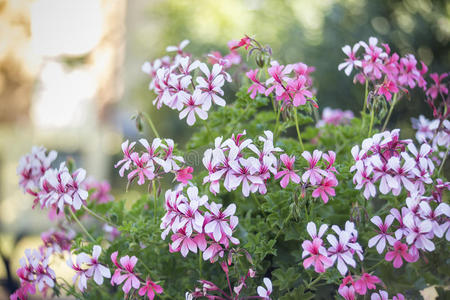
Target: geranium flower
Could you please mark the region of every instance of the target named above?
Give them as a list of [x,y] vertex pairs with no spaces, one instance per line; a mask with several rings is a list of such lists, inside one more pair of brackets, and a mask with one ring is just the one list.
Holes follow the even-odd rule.
[[385,291],[381,290],[377,293],[372,293],[371,296],[371,300],[388,300],[388,293]]
[[221,88],[224,84],[225,79],[223,73],[222,66],[218,64],[213,65],[211,73],[209,69],[203,62],[199,67],[206,77],[207,78],[200,77],[200,76],[196,78],[197,83],[196,90],[201,90],[202,104],[203,110],[208,111],[210,108],[212,102],[220,106],[225,106],[226,102],[221,96],[225,95]]
[[430,220],[420,220],[410,213],[404,217],[403,221],[405,225],[409,230],[409,231],[406,237],[407,244],[414,244],[417,248],[422,249],[429,251],[434,251],[435,247],[434,243],[430,240],[429,233],[432,229],[432,224]]
[[231,219],[236,218],[234,214],[236,210],[236,205],[233,203],[228,206],[223,212],[220,210],[223,204],[217,204],[213,202],[209,205],[209,211],[212,212],[207,214],[211,219],[204,228],[205,233],[212,233],[215,241],[217,242],[221,241],[222,235],[232,236],[232,230],[229,223]]
[[[306,269],[313,265],[317,273],[324,273],[326,269],[332,266],[333,264],[332,260],[327,256],[327,252],[323,245],[323,241],[319,238],[315,238],[312,242],[308,240],[304,241],[302,245],[303,250],[302,257],[304,259],[303,264],[304,268]],[[304,258],[308,256],[311,256],[305,260]]]
[[188,167],[180,169],[176,171],[176,180],[186,185],[193,177],[192,172],[193,172],[193,168],[189,166]]
[[437,73],[433,73],[429,76],[433,79],[434,83],[433,84],[425,93],[433,99],[434,99],[439,95],[437,94],[447,95],[448,93],[448,89],[443,81],[447,76],[448,78],[448,73],[444,73],[440,75]]
[[257,93],[262,94],[264,94],[266,89],[265,87],[256,77],[259,71],[259,69],[254,69],[256,70],[251,70],[246,73],[246,76],[253,82],[248,89],[248,91],[246,92],[250,93],[250,97],[253,99],[255,98]]
[[307,100],[305,97],[312,98],[313,95],[311,91],[306,88],[309,88],[305,85],[306,81],[306,77],[303,76],[299,76],[299,77],[293,80],[288,80],[287,86],[286,87],[289,94],[290,94],[293,101],[292,104],[296,107],[306,104]]
[[286,187],[289,183],[290,179],[291,180],[295,183],[300,183],[300,176],[296,174],[294,170],[295,156],[290,157],[286,154],[281,154],[280,158],[287,170],[283,170],[278,172],[275,176],[275,179],[280,179],[278,178],[283,177],[281,181],[280,182],[281,187],[286,188]]
[[318,233],[317,231],[316,224],[313,222],[309,222],[307,225],[307,231],[311,238],[313,239],[317,238],[321,238],[328,228],[328,225],[326,224],[322,224],[320,227]]
[[311,152],[305,151],[301,154],[308,162],[309,166],[308,168],[302,176],[302,181],[305,183],[309,182],[313,185],[319,184],[322,180],[322,176],[326,176],[329,174],[325,171],[320,169],[317,165],[317,164],[320,159],[322,155],[322,151],[316,150],[315,151],[314,149],[312,157],[310,153]]
[[394,81],[387,79],[379,86],[378,93],[380,95],[384,95],[387,101],[390,101],[392,98],[392,94],[390,93],[398,93],[399,91],[398,87],[397,86]]
[[380,283],[381,281],[377,276],[368,274],[369,273],[364,273],[359,280],[355,281],[354,285],[355,289],[356,292],[361,295],[365,295],[367,291],[367,289],[371,290],[376,288],[375,284]]
[[355,290],[353,286],[344,286],[346,285],[339,287],[338,292],[345,300],[354,300],[356,299]]
[[148,153],[144,153],[140,156],[136,151],[131,154],[131,159],[133,162],[133,166],[136,168],[130,172],[127,177],[129,181],[133,180],[135,177],[139,177],[137,182],[139,186],[145,183],[145,178],[152,181],[155,177],[154,170],[154,166],[152,162]]
[[181,41],[179,45],[177,46],[167,46],[166,49],[167,52],[176,52],[181,55],[182,53],[183,55],[183,50],[190,42],[189,40],[185,39],[186,40]]
[[385,256],[385,261],[390,261],[394,260],[393,264],[394,268],[399,268],[402,266],[403,262],[402,258],[406,260],[407,262],[411,262],[414,260],[412,256],[407,252],[408,248],[407,245],[400,242],[401,241],[396,241],[394,244],[394,250],[392,251],[388,251]]
[[353,67],[362,67],[362,65],[361,61],[356,58],[356,53],[361,45],[358,43],[351,48],[349,45],[342,47],[342,50],[348,57],[343,63],[339,64],[338,69],[340,72],[342,69],[346,69],[344,71],[347,76],[349,76],[353,69]]
[[148,299],[153,300],[155,296],[155,293],[159,294],[163,293],[163,288],[159,285],[155,283],[149,278],[148,278],[145,285],[139,289],[139,292],[138,292],[140,296],[145,296],[143,295],[147,294]]
[[272,283],[270,279],[266,277],[263,279],[264,285],[265,283],[266,288],[262,287],[263,286],[258,286],[257,289],[258,294],[261,298],[266,300],[270,300],[270,296],[272,292]]
[[234,50],[243,46],[244,46],[247,51],[248,49],[251,44],[251,38],[246,35],[240,40],[238,41],[230,41],[228,44],[230,50]]
[[350,234],[345,231],[341,231],[339,235],[339,241],[334,235],[328,234],[327,239],[331,246],[328,250],[328,254],[333,264],[337,261],[337,268],[342,275],[346,274],[348,270],[347,264],[355,268],[356,267],[356,263],[353,257],[351,250],[348,245],[350,238]]
[[111,279],[111,285],[119,285],[126,281],[122,288],[122,289],[126,295],[130,292],[131,288],[138,289],[140,285],[139,279],[136,275],[133,270],[136,264],[138,259],[134,256],[130,257],[127,255],[120,258],[120,266],[117,262],[118,251],[112,253],[111,258],[112,262],[116,265],[117,269]]
[[101,253],[102,249],[99,245],[94,245],[93,248],[92,257],[87,260],[88,261],[83,260],[83,263],[87,263],[89,268],[87,269],[86,274],[89,277],[93,277],[94,281],[100,286],[103,282],[103,277],[106,278],[110,278],[111,276],[110,270],[105,266],[99,263],[98,259]]
[[200,119],[205,120],[208,118],[207,109],[203,106],[204,102],[204,98],[200,89],[196,89],[192,95],[184,101],[185,108],[180,112],[179,116],[180,120],[187,116],[187,123],[190,127],[197,121],[195,115],[197,114]]
[[377,226],[379,230],[379,234],[371,238],[368,243],[368,247],[371,248],[376,245],[377,252],[380,254],[383,252],[386,244],[386,239],[390,245],[394,245],[394,244],[396,240],[387,232],[392,223],[394,219],[395,218],[391,215],[387,215],[383,224],[383,222],[379,216],[375,216],[371,218],[371,222]]
[[327,203],[329,198],[328,195],[333,196],[335,196],[335,192],[334,187],[336,187],[338,183],[335,176],[331,174],[331,175],[328,176],[322,179],[322,181],[312,193],[313,198],[321,197],[324,203]]

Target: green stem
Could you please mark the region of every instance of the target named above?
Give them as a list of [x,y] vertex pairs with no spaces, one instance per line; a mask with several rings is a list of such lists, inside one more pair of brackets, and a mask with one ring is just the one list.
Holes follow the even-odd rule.
[[322,279],[324,273],[321,273],[317,278],[308,284],[306,288],[308,289],[310,288],[317,282],[321,279]]
[[284,221],[278,232],[275,237],[275,239],[276,241],[278,237],[281,233],[284,228],[284,227],[291,218],[292,217],[293,209],[291,209],[289,214],[287,218]]
[[298,138],[301,148],[302,151],[304,151],[304,148],[300,132],[298,123],[297,110],[298,109],[294,108],[295,113],[294,115],[296,127]]
[[150,117],[146,112],[142,112],[142,114],[145,118],[147,122],[151,128],[155,136],[158,138],[160,137]]
[[151,275],[151,271],[149,267],[142,261],[144,260],[140,260],[140,262],[144,267],[149,274],[150,277]]
[[276,118],[276,122],[274,136],[276,137],[278,133],[279,121],[281,110],[281,106],[278,110]]
[[152,187],[154,195],[154,214],[155,224],[157,224],[157,193],[156,188],[155,181],[152,181]]
[[87,206],[83,206],[86,211],[91,215],[96,218],[100,221],[106,223],[111,226],[116,227],[118,226],[114,224],[97,214],[93,211],[88,208]]
[[444,156],[441,164],[438,171],[438,175],[441,174],[442,169],[445,164],[447,156],[448,156],[449,149],[448,147]]
[[73,212],[71,208],[67,209],[70,211],[72,217],[76,222],[82,230],[94,244],[96,242],[94,238],[93,238],[82,224],[80,221]]
[[202,252],[199,251],[198,267],[199,273],[199,279],[203,278],[202,277]]
[[386,260],[382,259],[377,262],[379,263],[377,263],[371,267],[367,269],[369,270],[367,272],[373,271],[377,266],[385,262],[385,261]]
[[369,128],[368,137],[371,137],[372,131],[374,120],[374,105],[372,102],[371,112],[371,116]]
[[363,106],[362,111],[365,112],[366,104],[368,93],[368,81],[366,78],[365,87],[365,95],[363,101]]
[[393,98],[393,102],[392,103],[384,124],[382,128],[381,132],[384,132],[386,128],[392,113],[397,100],[397,93],[395,93]]

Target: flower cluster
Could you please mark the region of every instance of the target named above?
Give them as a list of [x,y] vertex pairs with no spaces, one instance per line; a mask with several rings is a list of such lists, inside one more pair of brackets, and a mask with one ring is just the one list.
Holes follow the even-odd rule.
[[[225,81],[231,82],[231,76],[225,72],[224,66],[229,61],[214,63],[211,70],[206,64],[191,58],[191,55],[182,49],[190,42],[186,40],[178,46],[168,46],[167,52],[176,52],[175,58],[165,57],[154,61],[153,63],[145,62],[142,68],[143,72],[148,74],[151,78],[149,89],[154,91],[157,96],[153,103],[159,110],[163,104],[175,110],[178,110],[180,119],[186,118],[188,125],[192,126],[196,120],[196,116],[203,120],[207,119],[209,110],[212,103],[221,106],[225,106],[226,102],[222,97],[224,93],[222,89]],[[196,68],[200,70],[202,74],[195,75]]]
[[450,121],[446,119],[441,123],[439,119],[429,120],[421,114],[418,119],[412,118],[412,127],[417,130],[415,136],[419,143],[426,143],[432,147],[433,153],[432,160],[436,162],[436,164],[440,164],[445,154],[446,149],[450,148]]
[[350,122],[354,117],[354,115],[352,111],[348,110],[344,111],[340,109],[334,109],[327,107],[325,107],[322,113],[322,119],[317,122],[316,127],[322,127],[326,125],[327,124],[336,126],[339,125],[346,125],[350,124]]
[[328,225],[324,224],[320,226],[319,231],[318,232],[315,223],[311,222],[307,223],[307,230],[312,240],[305,240],[302,244],[303,251],[302,256],[303,260],[303,265],[306,269],[313,265],[316,273],[324,273],[326,269],[332,266],[336,263],[338,271],[344,276],[348,271],[348,265],[356,269],[356,262],[353,257],[356,252],[361,262],[364,259],[363,254],[363,250],[361,246],[357,241],[358,233],[353,222],[347,221],[343,230],[336,225],[331,226],[337,237],[333,234],[327,234],[327,240],[331,246],[326,250],[322,237],[328,229]]
[[[382,254],[387,246],[387,252],[384,258],[388,261],[393,261],[394,268],[400,268],[403,264],[403,260],[410,262],[414,262],[419,259],[421,251],[426,252],[430,252],[435,250],[435,246],[432,240],[435,237],[442,238],[446,233],[446,239],[450,241],[450,232],[448,229],[450,226],[450,206],[445,203],[439,203],[432,197],[425,197],[418,193],[412,193],[406,200],[406,205],[400,209],[392,208],[389,215],[387,215],[384,222],[379,216],[374,216],[371,220],[378,228],[377,235],[371,238],[368,245],[370,247],[376,247],[378,253]],[[394,221],[396,221],[395,229],[389,229]]]
[[45,248],[52,254],[54,253],[61,254],[65,251],[70,251],[72,241],[75,236],[75,232],[71,229],[65,230],[55,230],[53,228],[41,234],[41,238],[43,242]]
[[40,182],[41,191],[39,192],[37,196],[42,207],[44,206],[49,207],[56,207],[59,211],[63,211],[64,206],[66,205],[78,211],[88,198],[88,192],[83,187],[83,183],[86,176],[86,172],[83,168],[78,169],[71,174],[63,161],[60,165],[59,169],[48,169],[45,173]]
[[[281,187],[286,188],[290,180],[298,184],[302,181],[303,182],[302,189],[302,196],[307,188],[313,188],[312,196],[315,198],[321,197],[325,204],[329,199],[329,195],[334,196],[335,192],[334,189],[338,184],[335,174],[337,171],[333,165],[337,155],[332,151],[328,151],[328,154],[318,150],[314,150],[312,155],[307,150],[302,153],[303,158],[308,162],[308,166],[300,178],[294,169],[295,156],[290,157],[285,154],[281,155],[280,158],[283,163],[285,168],[277,173],[275,177],[277,179],[282,177],[280,183]],[[325,161],[323,170],[318,164],[322,157]]]
[[218,64],[222,66],[224,70],[228,69],[233,65],[239,65],[241,62],[241,58],[240,54],[235,50],[244,44],[239,43],[241,42],[235,41],[229,41],[228,43],[228,47],[230,52],[224,56],[218,51],[212,51],[212,52],[208,54],[208,60],[210,64],[215,65],[213,64]]
[[111,186],[109,182],[105,180],[103,181],[99,181],[92,177],[88,177],[84,182],[84,186],[83,184],[84,189],[88,190],[93,190],[92,194],[89,196],[90,200],[95,201],[98,203],[106,203],[114,200],[114,198],[111,194]]
[[380,284],[381,280],[376,276],[368,273],[364,273],[360,275],[349,275],[345,277],[339,287],[338,292],[344,299],[348,300],[352,300],[356,299],[357,294],[361,295],[365,295],[370,290],[376,290],[376,284]]
[[48,288],[53,288],[55,284],[56,278],[55,272],[49,266],[49,259],[52,251],[47,251],[43,246],[38,250],[25,249],[25,257],[20,258],[20,267],[16,272],[20,280],[20,288],[13,293],[10,298],[14,300],[21,299],[27,299],[28,294],[36,294],[36,286],[39,291],[45,295]]
[[[338,70],[344,70],[348,77],[351,73],[353,68],[359,72],[354,76],[354,81],[363,84],[367,82],[372,82],[375,88],[376,94],[383,95],[389,102],[392,98],[392,93],[396,94],[401,90],[407,91],[408,88],[414,88],[416,85],[424,89],[427,84],[424,77],[428,70],[427,66],[422,61],[420,71],[418,68],[416,59],[413,54],[408,54],[401,58],[397,53],[392,53],[388,44],[382,44],[382,47],[377,46],[378,42],[378,38],[370,37],[368,45],[365,41],[360,41],[352,47],[348,45],[344,46],[342,50],[347,56],[346,61],[338,65]],[[365,50],[361,57],[357,57],[357,52],[361,47]]]
[[235,190],[242,184],[242,193],[246,198],[251,193],[259,192],[264,195],[267,191],[266,182],[271,178],[271,174],[275,175],[277,172],[277,159],[275,154],[282,151],[279,147],[274,147],[273,140],[273,133],[270,131],[265,131],[265,136],[260,136],[259,140],[263,145],[261,150],[249,139],[244,138],[246,133],[245,130],[242,134],[232,135],[232,137],[224,141],[222,136],[215,139],[215,149],[208,149],[204,152],[203,163],[209,174],[203,179],[203,183],[210,183],[210,190],[213,194],[217,194],[220,190],[220,180],[224,178],[223,185],[227,191],[231,191]]
[[78,278],[78,288],[83,292],[87,287],[87,279],[93,278],[95,282],[99,285],[103,285],[104,278],[111,278],[111,274],[109,269],[104,265],[99,263],[99,257],[101,253],[102,249],[99,245],[94,245],[92,255],[91,257],[84,252],[77,254],[75,263],[70,257],[67,261],[67,265],[73,269],[76,273],[73,278],[74,285]]
[[154,282],[149,278],[143,280],[135,270],[134,272],[134,268],[138,260],[135,256],[130,257],[127,255],[120,258],[120,265],[117,259],[118,253],[116,250],[111,256],[112,261],[116,267],[116,269],[111,279],[111,285],[119,285],[123,283],[122,289],[126,295],[128,294],[132,288],[136,290],[143,284],[143,286],[139,289],[138,293],[141,297],[147,295],[148,299],[153,300],[156,294],[154,293],[159,294],[163,293],[163,288],[159,285]]
[[162,219],[161,228],[163,231],[161,236],[164,240],[171,231],[172,233],[169,248],[170,252],[180,252],[185,258],[189,252],[197,253],[197,249],[203,252],[203,259],[213,262],[224,255],[224,251],[229,248],[230,242],[233,244],[238,244],[239,240],[232,236],[233,232],[238,224],[238,219],[234,214],[236,210],[236,204],[230,204],[226,209],[222,209],[222,204],[218,204],[214,202],[209,203],[207,196],[198,196],[198,187],[192,186],[186,190],[187,197],[184,195],[182,190],[175,191],[169,190],[165,192],[165,205],[166,213]]
[[[263,280],[265,286],[258,286],[257,289],[258,296],[252,296],[245,298],[239,298],[244,288],[247,288],[246,279],[255,277],[255,271],[251,269],[248,270],[245,276],[240,277],[237,284],[231,289],[231,283],[229,277],[229,273],[228,266],[226,262],[222,262],[221,266],[227,278],[229,290],[229,294],[224,290],[219,287],[211,281],[203,280],[199,280],[202,286],[201,288],[196,287],[194,292],[186,292],[185,297],[186,300],[190,300],[202,298],[206,297],[208,299],[247,299],[252,298],[256,299],[271,300],[270,296],[272,293],[272,283],[270,279],[266,277]],[[213,293],[217,293],[221,295],[220,298]],[[222,298],[223,295],[227,298]]]
[[[436,73],[433,73],[429,75],[432,80],[431,86],[427,89],[424,88],[426,96],[426,101],[430,108],[432,109],[434,118],[439,120],[438,131],[443,124],[441,123],[448,121],[450,114],[450,103],[448,100],[448,94],[450,81],[448,79],[450,73],[444,73],[440,75]],[[447,132],[448,134],[448,126],[446,126]]]
[[251,70],[246,73],[247,76],[252,82],[251,86],[247,90],[253,100],[258,93],[267,96],[274,94],[277,101],[281,101],[282,107],[300,106],[310,102],[317,108],[317,104],[313,98],[312,81],[310,74],[315,69],[301,62],[284,66],[285,65],[279,65],[277,61],[272,61],[268,71],[270,77],[266,80],[261,80],[258,74],[260,70],[258,69]]
[[399,129],[395,129],[390,132],[386,131],[382,133],[375,134],[372,138],[368,138],[363,141],[361,148],[356,144],[351,150],[355,163],[350,169],[351,172],[356,171],[352,181],[356,184],[356,189],[360,189],[364,188],[363,196],[367,199],[376,195],[376,188],[375,183],[379,181],[379,190],[382,194],[386,194],[390,192],[394,195],[399,195],[403,187],[409,192],[424,191],[424,185],[432,183],[431,176],[434,170],[434,165],[429,156],[432,150],[428,144],[422,144],[419,152],[411,140],[399,140]]
[[31,153],[26,155],[21,158],[17,171],[20,177],[19,184],[23,190],[35,197],[33,207],[40,203],[41,208],[46,207],[50,209],[49,215],[52,219],[58,212],[63,214],[65,204],[75,210],[79,210],[89,196],[85,186],[86,171],[82,168],[78,169],[71,173],[64,162],[60,164],[59,169],[51,168],[51,164],[55,159],[57,155],[56,151],[51,151],[46,155],[46,149],[42,147],[33,147]]
[[122,150],[124,155],[123,159],[115,164],[115,168],[120,167],[119,174],[123,178],[125,171],[128,171],[127,177],[129,182],[131,182],[136,178],[138,179],[137,183],[140,185],[144,184],[147,180],[151,181],[162,176],[163,174],[172,172],[176,174],[176,179],[187,185],[187,175],[189,175],[189,171],[192,172],[192,168],[188,166],[188,169],[180,167],[178,164],[184,164],[184,158],[174,154],[174,141],[171,139],[165,139],[155,138],[150,145],[146,139],[140,139],[139,142],[146,150],[138,152],[134,149],[136,142],[129,143],[128,140],[122,143]]
[[46,155],[47,150],[43,147],[32,146],[31,153],[25,155],[20,159],[19,164],[17,168],[17,173],[20,177],[19,181],[19,185],[23,191],[35,196],[35,194],[39,192],[40,188],[40,181],[43,176],[48,169],[50,169],[52,162],[56,159],[57,155],[57,151],[51,151]]

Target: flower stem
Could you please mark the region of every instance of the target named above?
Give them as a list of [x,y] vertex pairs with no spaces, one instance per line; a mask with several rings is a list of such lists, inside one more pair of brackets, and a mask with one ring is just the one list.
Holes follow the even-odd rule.
[[154,195],[154,216],[155,224],[157,224],[157,194],[155,182],[153,179],[152,183],[152,187]]
[[325,273],[321,273],[318,277],[308,284],[306,288],[309,289],[311,287],[317,282],[321,279],[324,274]]
[[91,215],[96,218],[100,221],[106,223],[111,226],[116,227],[117,227],[116,225],[107,220],[96,213],[88,208],[88,207],[84,205],[85,206],[83,206],[86,211]]
[[374,105],[372,102],[371,112],[371,116],[369,128],[368,137],[371,137],[372,131],[374,120]]
[[366,78],[365,87],[365,95],[363,101],[363,106],[362,111],[365,112],[366,104],[368,93],[368,81]]
[[160,137],[150,117],[146,112],[142,112],[142,114],[145,118],[147,122],[151,128],[155,136],[158,138]]
[[295,113],[294,115],[296,127],[298,138],[301,148],[302,151],[304,151],[304,147],[303,144],[302,139],[299,128],[297,112],[297,109],[296,108],[294,109]]
[[277,136],[278,133],[279,121],[281,110],[281,106],[278,110],[276,118],[276,122],[274,135]]
[[447,148],[447,149],[444,156],[438,171],[438,175],[441,174],[442,169],[445,164],[447,156],[448,156],[449,148]]
[[368,268],[367,272],[373,271],[377,266],[385,262],[385,261],[386,260],[382,259],[380,260],[376,263],[376,264],[369,268]]
[[202,255],[200,251],[199,252],[198,266],[199,274],[199,279],[203,278],[202,277]]
[[393,102],[392,103],[384,124],[381,131],[384,132],[386,128],[392,113],[397,100],[397,93],[395,93],[393,98]]
[[73,212],[71,208],[67,209],[70,211],[72,217],[79,226],[89,239],[94,243],[96,242],[94,238],[93,238],[82,224],[80,221]]

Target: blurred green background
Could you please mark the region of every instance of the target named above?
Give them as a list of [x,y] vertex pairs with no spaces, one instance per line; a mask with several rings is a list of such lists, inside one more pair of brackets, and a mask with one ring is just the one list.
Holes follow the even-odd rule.
[[[228,0],[224,1],[190,0],[114,0],[0,0],[0,255],[0,298],[14,288],[16,278],[14,273],[25,247],[38,247],[40,233],[52,225],[46,218],[45,211],[31,209],[32,199],[19,190],[15,170],[20,156],[30,151],[32,144],[43,145],[60,153],[60,159],[70,155],[94,177],[111,180],[116,198],[124,197],[125,180],[118,177],[112,165],[121,157],[120,144],[126,138],[135,139],[141,136],[136,130],[130,117],[138,111],[146,110],[152,116],[161,135],[172,138],[181,146],[188,140],[193,129],[178,119],[178,114],[165,107],[157,113],[152,106],[153,94],[148,91],[148,78],[140,70],[142,62],[163,56],[166,46],[178,44],[183,39],[190,39],[189,51],[202,58],[212,50],[226,51],[226,43],[232,39],[236,40],[247,34],[272,47],[275,59],[284,64],[301,61],[317,68],[313,75],[320,108],[327,107],[351,109],[357,114],[361,108],[363,88],[352,84],[352,79],[336,69],[343,60],[342,46],[375,36],[401,55],[411,53],[427,64],[432,72],[448,72],[450,64],[450,1],[386,0],[378,1],[346,0],[298,1],[268,0]],[[431,112],[426,105],[421,91],[413,91],[409,100],[404,98],[396,108],[389,127],[402,127],[402,137],[413,137],[409,119],[423,113],[430,118]],[[233,100],[233,92],[240,87],[233,83],[226,96],[229,102]],[[56,271],[71,276],[68,268],[61,262]],[[126,196],[129,200],[137,197],[137,190],[134,186]]]

